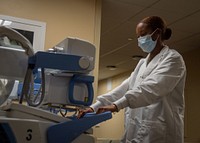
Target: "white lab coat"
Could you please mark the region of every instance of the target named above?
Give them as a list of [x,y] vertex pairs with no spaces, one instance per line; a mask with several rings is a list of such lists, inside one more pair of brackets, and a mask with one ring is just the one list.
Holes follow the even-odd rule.
[[184,88],[185,84],[186,70],[184,62],[180,54],[174,50],[170,49],[166,46],[165,46],[158,55],[155,56],[147,66],[148,55],[146,59],[141,59],[134,71],[129,78],[125,80],[122,84],[110,92],[106,94],[102,95],[97,98],[97,102],[91,106],[96,111],[100,106],[113,104],[114,103],[116,104],[119,110],[125,108],[126,108],[125,115],[125,133],[122,139],[121,143],[184,143]]

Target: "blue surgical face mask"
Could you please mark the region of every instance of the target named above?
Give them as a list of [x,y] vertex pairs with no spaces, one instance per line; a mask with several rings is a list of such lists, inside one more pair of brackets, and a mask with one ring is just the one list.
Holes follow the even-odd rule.
[[155,31],[151,34],[149,34],[138,38],[138,45],[144,52],[149,53],[153,51],[157,43],[157,39],[154,41],[153,42],[151,35],[152,37],[152,35]]

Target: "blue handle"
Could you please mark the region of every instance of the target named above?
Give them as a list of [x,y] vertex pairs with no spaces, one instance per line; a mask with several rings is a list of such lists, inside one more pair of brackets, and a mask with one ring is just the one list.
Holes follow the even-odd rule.
[[[94,80],[94,77],[92,76],[75,75],[74,75],[71,79],[69,83],[69,87],[68,96],[70,103],[78,105],[81,105],[88,106],[92,104],[94,91],[93,90],[92,84]],[[77,100],[74,99],[74,89],[75,83],[82,83],[86,84],[88,92],[88,94],[87,101],[83,101]]]
[[112,118],[112,113],[110,112],[103,112],[105,113],[97,114],[87,114],[82,118],[80,119],[74,118],[70,121],[65,122],[54,125],[48,128],[47,133],[47,137],[48,143],[70,143],[79,136],[85,131],[89,129],[95,125],[102,122]]

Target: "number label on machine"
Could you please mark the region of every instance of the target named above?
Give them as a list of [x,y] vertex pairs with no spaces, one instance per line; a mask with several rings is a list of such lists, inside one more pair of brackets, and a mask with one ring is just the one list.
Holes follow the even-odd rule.
[[27,141],[31,141],[32,139],[32,129],[28,129],[27,131],[27,135],[26,139]]
[[18,120],[8,120],[6,121],[9,127],[10,128],[11,128],[13,136],[14,136],[14,143],[46,143],[47,138],[46,135],[47,128],[51,125],[52,125],[52,123],[48,123],[43,121],[39,121],[32,119],[20,120],[20,119]]

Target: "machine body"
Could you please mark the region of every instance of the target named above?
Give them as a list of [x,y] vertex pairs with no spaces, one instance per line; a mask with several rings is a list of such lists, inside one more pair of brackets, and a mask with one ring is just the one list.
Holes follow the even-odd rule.
[[[92,70],[94,69],[95,47],[88,42],[74,38],[67,38],[48,51],[41,51],[34,53],[30,43],[26,38],[17,32],[7,27],[0,26],[0,67],[1,65],[0,74],[0,142],[13,143],[55,143],[59,142],[72,143],[70,142],[77,143],[81,142],[94,143],[96,140],[92,133],[92,127],[97,124],[112,118],[112,114],[109,112],[101,114],[87,114],[82,118],[78,120],[74,114],[68,116],[63,114],[59,115],[57,111],[65,112],[66,113],[71,110],[75,111],[79,108],[91,105],[93,100],[93,85],[94,78],[92,75]],[[13,45],[11,44],[11,39],[21,44]],[[19,99],[19,103],[13,103],[11,99]],[[10,95],[16,95],[17,98],[11,98]]]

